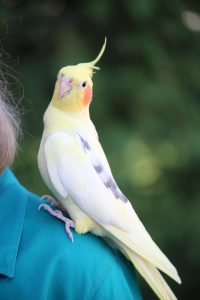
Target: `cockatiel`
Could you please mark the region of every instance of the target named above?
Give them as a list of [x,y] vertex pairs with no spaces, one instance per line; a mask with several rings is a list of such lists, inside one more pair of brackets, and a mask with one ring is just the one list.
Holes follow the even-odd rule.
[[[59,202],[67,211],[74,222],[70,221],[66,224],[66,230],[72,240],[70,228],[74,223],[76,232],[81,234],[89,232],[102,237],[111,242],[131,261],[139,272],[145,279],[160,299],[165,300],[177,299],[157,269],[162,271],[179,283],[182,283],[176,269],[153,241],[138,217],[129,201],[119,188],[115,181],[103,150],[99,141],[98,136],[89,114],[89,106],[92,99],[92,79],[93,71],[99,69],[95,65],[101,57],[105,49],[106,43],[106,38],[104,44],[98,56],[94,61],[65,67],[59,71],[52,99],[44,115],[44,130],[38,155],[38,164],[42,178]],[[57,216],[62,215],[60,212],[56,211]],[[45,205],[41,205],[48,210]]]

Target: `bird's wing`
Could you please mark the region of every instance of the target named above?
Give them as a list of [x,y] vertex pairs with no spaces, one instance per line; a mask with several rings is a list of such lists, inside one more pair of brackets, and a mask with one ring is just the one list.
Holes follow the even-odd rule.
[[126,224],[126,220],[118,220],[118,216],[116,216],[117,202],[127,203],[128,201],[125,196],[121,192],[112,176],[108,163],[106,165],[106,159],[102,154],[100,159],[91,148],[91,144],[81,134],[74,135],[61,132],[57,132],[52,134],[48,137],[44,146],[44,149],[48,172],[53,187],[64,199],[68,193],[79,207],[88,215],[99,223],[112,224],[128,231],[128,225]]
[[118,187],[112,175],[108,164],[101,146],[97,140],[87,139],[80,134],[74,135],[61,132],[56,132],[49,136],[45,144],[45,154],[48,171],[53,186],[63,198],[68,193],[78,206],[79,208],[113,235],[117,241],[120,241],[141,256],[171,276],[170,273],[176,273],[175,269],[166,256],[161,251],[151,238],[136,214],[127,198],[122,193]]

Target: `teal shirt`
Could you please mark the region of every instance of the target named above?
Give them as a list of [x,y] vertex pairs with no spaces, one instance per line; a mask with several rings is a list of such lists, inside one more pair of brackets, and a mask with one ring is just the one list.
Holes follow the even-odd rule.
[[83,235],[79,235],[73,232],[74,238],[74,242],[72,243],[65,232],[63,223],[43,210],[38,210],[41,199],[28,191],[19,183],[11,171],[8,168],[0,177],[0,300],[64,300],[90,299],[99,300],[132,300],[142,300],[135,275],[133,266],[117,251],[109,247],[102,239],[89,234]]

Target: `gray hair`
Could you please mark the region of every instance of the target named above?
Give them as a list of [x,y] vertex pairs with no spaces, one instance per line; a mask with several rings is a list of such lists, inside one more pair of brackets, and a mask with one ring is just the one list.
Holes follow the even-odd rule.
[[13,105],[11,105],[11,100],[12,98],[6,86],[6,82],[0,81],[0,173],[8,166],[12,163],[14,158],[17,146],[17,139],[19,135],[20,131],[20,125],[19,116],[16,107]]

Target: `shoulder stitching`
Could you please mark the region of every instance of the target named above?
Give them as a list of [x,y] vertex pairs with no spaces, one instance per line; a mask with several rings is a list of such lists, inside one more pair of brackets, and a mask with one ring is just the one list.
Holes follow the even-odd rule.
[[106,270],[104,275],[97,285],[96,286],[94,290],[94,292],[90,299],[93,300],[95,300],[95,297],[97,293],[103,284],[105,282],[111,271],[116,262],[117,258],[116,260],[116,255],[117,254],[113,253],[113,258],[111,264],[109,265],[109,269]]

